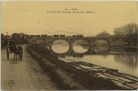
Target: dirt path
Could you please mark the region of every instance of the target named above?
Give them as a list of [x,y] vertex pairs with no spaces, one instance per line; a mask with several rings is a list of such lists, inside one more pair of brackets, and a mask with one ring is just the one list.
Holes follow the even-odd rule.
[[39,66],[36,61],[34,61],[26,50],[25,48],[26,48],[25,46],[23,47],[24,53],[23,61],[19,61],[13,60],[13,54],[10,54],[10,60],[7,60],[6,55],[6,50],[2,49],[1,54],[2,52],[2,57],[1,61],[2,67],[1,67],[2,72],[1,76],[2,76],[1,80],[2,88],[4,91],[13,91],[30,90],[28,91],[33,90],[53,90],[58,89],[55,83],[52,82],[47,74],[45,74]]

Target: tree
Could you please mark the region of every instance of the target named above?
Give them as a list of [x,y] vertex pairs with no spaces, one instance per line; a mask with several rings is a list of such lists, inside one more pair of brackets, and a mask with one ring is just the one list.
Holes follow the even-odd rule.
[[98,37],[110,37],[112,35],[110,34],[106,31],[104,31],[96,35]]
[[127,24],[118,28],[115,28],[114,31],[114,35],[116,36],[120,35],[118,36],[122,36],[123,40],[126,42],[127,42],[128,45],[133,46],[137,46],[138,39],[137,35],[138,37],[138,24],[134,23],[130,23],[128,24]]
[[127,24],[118,28],[115,28],[114,31],[114,35],[123,35],[121,36],[131,34],[136,34],[134,33],[138,34],[138,24],[134,23],[130,23],[128,24]]

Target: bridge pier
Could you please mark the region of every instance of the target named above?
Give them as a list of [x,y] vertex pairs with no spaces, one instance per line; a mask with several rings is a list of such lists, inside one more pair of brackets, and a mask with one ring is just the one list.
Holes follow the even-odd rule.
[[69,41],[69,49],[68,53],[69,55],[73,53],[74,53],[73,46],[73,42],[71,41]]
[[89,48],[87,53],[95,53],[94,48],[94,39],[93,41],[89,41]]
[[88,49],[87,53],[95,53],[95,52],[92,46]]

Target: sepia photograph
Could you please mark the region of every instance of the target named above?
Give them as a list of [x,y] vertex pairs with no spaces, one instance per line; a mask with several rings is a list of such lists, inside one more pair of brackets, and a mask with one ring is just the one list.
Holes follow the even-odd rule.
[[17,0],[13,1],[8,0],[6,1],[0,1],[0,20],[1,40],[1,91],[38,91],[61,90],[134,90],[138,90],[138,1],[70,1],[67,0],[63,1],[29,0]]

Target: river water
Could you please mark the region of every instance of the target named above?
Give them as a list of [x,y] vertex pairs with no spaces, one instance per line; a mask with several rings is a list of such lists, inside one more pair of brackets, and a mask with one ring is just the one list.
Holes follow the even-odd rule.
[[[138,77],[138,59],[137,61],[138,55],[135,53],[130,53],[132,54],[128,53],[129,54],[125,53],[126,54],[122,53],[117,54],[119,53],[115,54],[104,54],[84,55],[83,57],[79,57],[67,56],[64,58],[59,58],[67,62],[76,61],[76,62],[81,61],[90,63],[98,65],[105,67],[114,69],[118,69],[119,72],[124,73],[130,74]],[[69,47],[67,43],[61,44],[63,43],[54,43],[52,46],[52,50],[56,53],[64,53],[68,51]],[[74,45],[73,48],[73,50],[78,53],[82,53],[87,51],[87,50],[86,46],[85,48],[77,44],[78,45]]]

